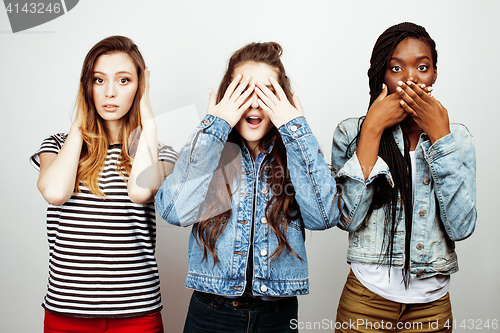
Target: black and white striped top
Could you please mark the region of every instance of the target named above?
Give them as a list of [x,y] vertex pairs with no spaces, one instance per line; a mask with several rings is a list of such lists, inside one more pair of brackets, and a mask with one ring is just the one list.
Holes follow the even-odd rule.
[[[109,145],[105,166],[98,180],[99,186],[106,197],[100,198],[91,193],[88,188],[80,184],[81,193],[74,193],[69,200],[60,206],[49,205],[47,211],[47,232],[49,247],[49,267],[48,290],[42,305],[47,311],[70,316],[89,317],[130,317],[144,315],[158,311],[162,308],[158,270],[155,258],[156,227],[154,203],[136,204],[130,201],[127,190],[127,185],[123,177],[116,169],[117,159],[121,150],[120,145]],[[39,154],[45,152],[58,153],[68,135],[60,133],[46,138],[37,153],[30,157],[32,165],[39,170]],[[159,148],[159,160],[175,163],[177,156],[176,152],[169,146],[162,144]]]

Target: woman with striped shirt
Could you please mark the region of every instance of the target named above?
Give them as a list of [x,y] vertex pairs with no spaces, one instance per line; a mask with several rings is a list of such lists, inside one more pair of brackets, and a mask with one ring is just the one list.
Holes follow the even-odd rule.
[[[76,118],[67,134],[56,134],[45,139],[38,152],[31,157],[31,162],[40,172],[37,187],[49,204],[47,212],[47,233],[49,245],[49,268],[48,289],[43,305],[45,311],[44,332],[164,332],[160,311],[162,307],[158,271],[155,256],[155,212],[153,200],[158,186],[172,168],[177,156],[170,146],[158,146],[154,117],[149,100],[149,72],[137,47],[130,39],[120,36],[113,36],[100,41],[88,53],[83,64],[76,106]],[[158,150],[158,154],[151,154],[151,147]]]

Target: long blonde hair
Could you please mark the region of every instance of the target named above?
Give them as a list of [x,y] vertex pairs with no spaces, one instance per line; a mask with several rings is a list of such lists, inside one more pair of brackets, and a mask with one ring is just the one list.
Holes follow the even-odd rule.
[[83,136],[83,143],[76,178],[75,191],[79,193],[79,186],[80,182],[91,190],[94,195],[101,197],[105,196],[98,184],[98,177],[105,163],[109,142],[109,134],[104,122],[95,109],[93,95],[94,73],[94,67],[97,60],[101,55],[107,55],[117,53],[125,53],[130,57],[136,68],[138,77],[138,88],[132,105],[128,113],[123,117],[124,121],[119,134],[119,139],[122,147],[117,168],[123,176],[131,174],[131,156],[134,152],[129,153],[129,148],[137,145],[139,131],[133,131],[141,126],[140,107],[140,102],[144,88],[144,76],[145,62],[138,48],[131,39],[123,36],[111,36],[97,43],[88,53],[84,61],[81,73],[79,91],[76,103],[77,112],[81,113],[81,129]]

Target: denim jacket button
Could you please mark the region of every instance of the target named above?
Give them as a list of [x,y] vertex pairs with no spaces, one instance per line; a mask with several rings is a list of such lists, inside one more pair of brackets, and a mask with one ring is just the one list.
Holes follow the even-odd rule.
[[263,249],[265,250],[261,250],[260,252],[261,256],[266,256],[268,252],[266,251],[268,250]]
[[429,178],[425,178],[423,181],[424,184],[427,185],[430,183],[430,179]]
[[268,192],[267,188],[265,188],[260,192],[263,194],[267,194]]
[[207,125],[211,122],[208,120],[203,120],[203,122],[201,122],[205,125]]
[[416,245],[416,247],[418,250],[422,250],[424,247],[425,246],[421,243],[420,243]]
[[424,216],[426,214],[426,210],[424,209],[423,209],[419,211],[419,215],[422,216]]
[[266,224],[267,223],[267,219],[264,217],[261,219],[261,223]]
[[296,125],[292,125],[290,128],[291,131],[293,132],[297,131],[297,126]]
[[261,292],[265,293],[268,289],[265,285],[262,285],[260,288]]
[[420,269],[419,271],[418,269],[417,275],[420,276],[424,274],[422,273],[424,273],[422,269]]

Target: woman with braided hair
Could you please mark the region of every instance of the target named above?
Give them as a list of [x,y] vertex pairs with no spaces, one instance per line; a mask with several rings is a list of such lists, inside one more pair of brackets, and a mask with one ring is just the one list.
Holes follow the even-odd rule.
[[[433,331],[451,330],[452,316],[448,292],[451,274],[459,270],[454,242],[468,238],[474,230],[476,218],[475,193],[475,152],[471,134],[464,125],[449,123],[447,110],[430,94],[437,75],[437,53],[434,42],[423,27],[406,22],[388,28],[378,39],[374,47],[368,73],[371,98],[366,116],[344,120],[335,130],[332,151],[332,166],[337,180],[343,187],[344,213],[348,219],[339,222],[339,227],[349,232],[349,246],[347,258],[351,269],[338,306],[336,327],[342,332],[365,331],[372,329]],[[355,327],[348,324],[356,321]]]

